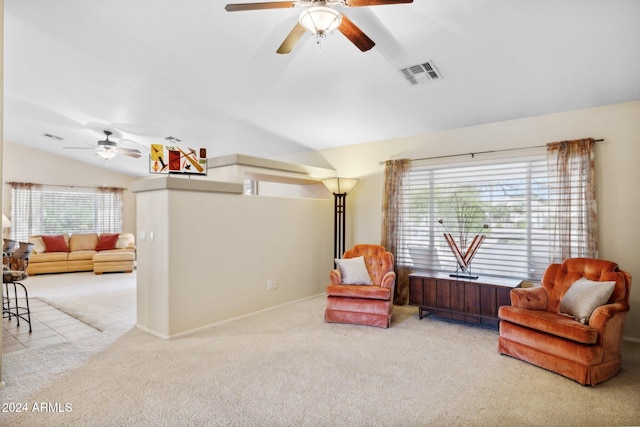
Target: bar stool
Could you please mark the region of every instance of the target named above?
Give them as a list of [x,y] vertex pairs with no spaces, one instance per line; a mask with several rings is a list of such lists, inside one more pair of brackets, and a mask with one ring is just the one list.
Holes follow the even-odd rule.
[[[8,257],[8,265],[3,271],[3,282],[6,294],[3,298],[3,318],[7,318],[10,320],[15,316],[19,327],[21,318],[29,324],[29,332],[32,332],[30,313],[30,309],[27,289],[21,281],[29,277],[26,272],[29,258],[34,246],[32,243],[20,242],[18,246]],[[25,306],[19,304],[18,291],[19,287],[24,291]],[[13,296],[14,304],[12,308],[11,304],[11,298],[10,291],[13,287]]]
[[[9,257],[14,251],[18,243],[17,240],[3,239],[3,262],[3,271],[9,269]],[[10,299],[7,292],[3,288],[3,316],[4,318],[4,313],[10,310]],[[3,287],[6,288],[6,286]]]

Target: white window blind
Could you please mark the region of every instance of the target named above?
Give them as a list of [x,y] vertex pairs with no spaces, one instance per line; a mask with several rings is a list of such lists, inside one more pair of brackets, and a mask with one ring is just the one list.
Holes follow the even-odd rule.
[[11,218],[12,224],[11,235],[14,240],[25,241],[32,235],[42,234],[85,233],[90,232],[105,233],[103,232],[116,233],[122,231],[122,189],[112,188],[99,188],[53,187],[38,185],[12,183],[12,191]]
[[425,269],[455,272],[457,263],[443,236],[444,231],[450,232],[461,250],[465,252],[476,234],[481,232],[487,235],[471,264],[472,274],[539,279],[549,263],[549,235],[551,225],[546,157],[541,156],[531,159],[486,165],[443,167],[412,166],[405,182],[404,196],[402,201],[401,244],[396,255],[399,264],[418,270]]

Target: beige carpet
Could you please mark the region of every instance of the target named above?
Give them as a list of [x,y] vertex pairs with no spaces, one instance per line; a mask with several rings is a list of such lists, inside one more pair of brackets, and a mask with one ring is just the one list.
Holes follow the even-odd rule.
[[[0,424],[16,426],[63,425],[86,426],[140,425],[257,426],[361,426],[524,425],[591,426],[640,424],[640,344],[624,343],[622,372],[617,376],[593,389],[496,352],[497,331],[427,318],[419,320],[414,307],[395,307],[393,326],[389,330],[351,325],[327,324],[323,322],[324,297],[315,297],[215,327],[199,334],[166,342],[134,328],[135,294],[134,275],[105,275],[97,279],[89,274],[30,277],[31,293],[103,329],[103,335],[50,347],[24,350],[5,355],[3,371],[6,387],[0,391],[1,402],[27,402],[28,413],[0,414]],[[33,412],[33,404],[46,403],[57,412]]]

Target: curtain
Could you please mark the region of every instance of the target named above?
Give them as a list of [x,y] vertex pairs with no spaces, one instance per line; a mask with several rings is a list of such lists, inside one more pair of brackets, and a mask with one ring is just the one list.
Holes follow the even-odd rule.
[[122,229],[122,206],[123,188],[101,187],[98,190],[98,196],[96,202],[96,231],[100,233],[119,233]]
[[[395,255],[398,251],[399,243],[402,237],[403,224],[403,212],[401,206],[403,187],[403,181],[409,169],[410,159],[399,159],[397,160],[390,160],[385,162],[385,170],[384,187],[382,209],[382,244],[387,250]],[[395,289],[394,304],[399,305],[403,305],[408,303],[409,293],[409,284],[408,275],[411,271],[408,267],[398,263],[398,257],[394,255],[395,261],[395,268],[397,276]]]
[[550,233],[550,263],[559,263],[568,258],[577,257],[598,258],[596,189],[593,144],[594,140],[590,138],[586,139],[557,142],[547,144],[547,155],[550,191],[550,218],[553,218]]
[[40,195],[42,187],[40,184],[11,182],[9,184],[12,190],[11,195],[11,223],[12,221],[11,235],[14,240],[27,241],[29,236],[41,233],[40,225],[41,205],[41,199]]

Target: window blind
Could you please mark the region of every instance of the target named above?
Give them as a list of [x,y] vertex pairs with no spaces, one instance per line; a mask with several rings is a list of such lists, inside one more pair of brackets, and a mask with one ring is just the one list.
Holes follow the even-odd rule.
[[41,234],[85,233],[92,232],[102,233],[106,232],[115,233],[122,231],[122,189],[55,187],[27,184],[14,184],[12,186],[12,203],[11,207],[12,217],[12,228],[11,235],[14,240],[25,241],[32,235]]
[[457,267],[457,262],[443,236],[444,232],[450,232],[461,251],[465,252],[476,234],[483,233],[486,237],[471,264],[471,272],[477,274],[534,279],[539,279],[549,263],[550,207],[549,179],[547,175],[547,164],[544,155],[525,160],[483,165],[444,167],[412,166],[405,181],[405,187],[402,199],[401,244],[396,255],[399,264],[418,270],[424,269],[454,272]]

